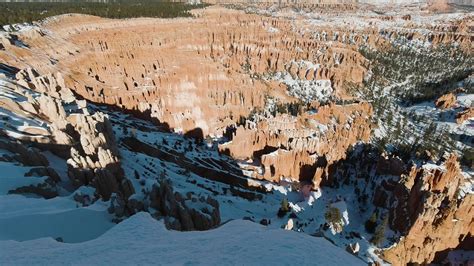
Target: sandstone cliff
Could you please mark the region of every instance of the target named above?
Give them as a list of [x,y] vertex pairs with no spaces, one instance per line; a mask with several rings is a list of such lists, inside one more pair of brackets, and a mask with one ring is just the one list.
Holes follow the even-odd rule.
[[427,165],[420,168],[413,167],[409,173],[394,189],[393,200],[394,207],[391,211],[391,227],[401,232],[403,236],[396,245],[384,251],[384,256],[387,260],[395,265],[404,265],[408,263],[430,263],[435,257],[436,253],[451,248],[457,247],[465,238],[474,233],[474,203],[473,193],[465,194],[464,188],[466,180],[461,172],[456,156],[451,155],[442,166]]
[[249,122],[246,126],[239,126],[230,142],[220,145],[221,152],[227,153],[233,157],[241,159],[252,159],[257,165],[261,162],[262,170],[254,172],[255,177],[279,182],[282,178],[293,178],[299,180],[312,180],[315,189],[323,182],[331,183],[328,177],[328,168],[332,163],[344,158],[349,147],[359,141],[367,141],[370,135],[371,127],[370,123],[371,105],[364,103],[340,106],[332,104],[318,108],[317,112],[313,114],[306,114],[296,117],[283,115],[253,123]]

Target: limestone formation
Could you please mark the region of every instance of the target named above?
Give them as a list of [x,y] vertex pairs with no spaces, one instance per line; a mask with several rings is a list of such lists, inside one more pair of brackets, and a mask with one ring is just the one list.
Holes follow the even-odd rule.
[[328,169],[331,164],[345,157],[346,151],[349,147],[359,141],[367,141],[370,135],[370,122],[371,106],[364,103],[341,106],[331,104],[319,108],[315,114],[304,114],[298,117],[287,116],[283,115],[263,120],[255,125],[251,123],[246,126],[238,127],[231,142],[220,145],[221,152],[226,153],[235,158],[244,159],[250,158],[262,164],[262,171],[255,173],[256,177],[278,182],[282,177],[291,178],[298,178],[298,180],[311,180],[316,188],[323,182],[330,183]]
[[443,95],[436,100],[435,105],[439,108],[445,109],[450,108],[454,106],[456,102],[456,97],[453,93],[449,93],[444,95]]
[[466,108],[462,111],[456,114],[456,123],[461,124],[465,121],[474,117],[474,107],[468,107],[470,108]]
[[395,265],[404,265],[408,263],[430,263],[435,257],[436,253],[450,248],[454,248],[469,235],[474,235],[474,209],[474,198],[472,194],[463,195],[460,191],[465,182],[455,155],[451,155],[442,166],[425,166],[421,168],[414,167],[406,177],[395,187],[392,202],[396,205],[391,211],[391,227],[404,235],[397,245],[386,250],[383,255],[387,260]]
[[[120,192],[124,176],[120,163],[118,151],[115,142],[115,138],[110,123],[105,115],[101,113],[95,113],[92,115],[76,115],[73,126],[79,137],[79,142],[77,147],[71,147],[71,158],[67,160],[68,166],[68,173],[73,183],[77,186],[90,184],[97,188],[99,194],[105,199],[109,199],[112,193]],[[122,195],[126,198],[131,195]]]
[[[150,207],[154,208],[157,212],[153,215],[158,218],[164,216],[167,227],[176,230],[186,231],[195,230],[207,230],[215,227],[220,224],[219,205],[217,201],[209,197],[207,198],[197,197],[189,192],[185,198],[177,192],[174,192],[170,182],[166,180],[162,180],[159,185],[154,185],[150,195]],[[196,208],[195,206],[205,206]]]

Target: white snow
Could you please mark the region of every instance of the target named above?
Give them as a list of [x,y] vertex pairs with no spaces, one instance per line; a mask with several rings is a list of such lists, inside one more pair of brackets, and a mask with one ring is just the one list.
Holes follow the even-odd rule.
[[270,27],[272,26],[268,27],[267,31],[270,33],[278,33],[279,31],[279,29],[278,28]]
[[309,102],[314,100],[325,101],[332,95],[333,91],[330,80],[303,80],[295,79],[288,74],[281,77],[283,83],[285,83],[288,87],[288,91],[289,95],[296,97],[304,101]]
[[457,104],[464,107],[474,107],[474,94],[460,94],[456,96]]
[[[365,263],[324,239],[281,229],[270,229],[252,222],[241,220],[231,221],[216,229],[202,232],[179,232],[166,230],[162,222],[156,221],[148,213],[138,213],[114,227],[103,235],[91,241],[75,244],[64,244],[49,238],[23,242],[9,241],[0,241],[0,259],[3,265],[39,265],[43,264],[52,265],[102,265],[161,264],[166,265],[171,264],[236,265],[286,264],[323,265],[365,265]],[[28,257],[23,253],[28,249]]]
[[47,177],[25,177],[24,175],[31,170],[31,167],[25,167],[19,166],[6,162],[0,161],[0,167],[2,174],[0,177],[0,195],[5,195],[10,191],[22,186],[36,185],[44,182]]
[[460,185],[459,190],[459,197],[461,197],[461,198],[468,194],[474,194],[474,170],[473,172],[470,168],[469,171],[463,172],[462,173],[464,176],[464,180],[465,180],[464,184]]
[[48,200],[40,198],[31,198],[20,195],[2,195],[0,198],[0,229],[0,240],[12,240],[21,241],[47,237],[60,237],[66,242],[72,243],[86,241],[97,237],[109,229],[114,225],[111,221],[111,217],[106,210],[106,204],[99,201],[95,204],[86,208],[77,207],[75,202],[71,199],[63,197],[58,197]]

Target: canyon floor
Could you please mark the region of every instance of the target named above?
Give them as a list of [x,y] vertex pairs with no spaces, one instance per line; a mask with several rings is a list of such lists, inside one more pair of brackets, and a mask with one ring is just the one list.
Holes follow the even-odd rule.
[[321,265],[394,264],[434,264],[471,265],[474,261],[474,101],[473,12],[460,6],[445,6],[441,11],[427,4],[385,5],[343,4],[219,4],[192,10],[192,17],[167,19],[150,18],[110,19],[78,14],[57,15],[37,22],[11,25],[0,29],[0,216],[0,260],[3,265],[60,264],[314,264]]

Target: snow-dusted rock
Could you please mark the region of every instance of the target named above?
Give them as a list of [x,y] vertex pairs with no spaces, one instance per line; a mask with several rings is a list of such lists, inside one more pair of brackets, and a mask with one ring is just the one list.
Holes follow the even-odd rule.
[[172,229],[184,231],[199,230],[207,230],[215,227],[220,224],[220,220],[219,205],[217,201],[209,197],[205,198],[197,197],[188,192],[186,199],[178,192],[174,192],[170,183],[166,180],[162,180],[159,185],[154,185],[150,195],[150,207],[154,208],[157,212],[153,215],[158,218],[164,216],[167,227]]
[[293,219],[291,217],[287,222],[284,229],[287,230],[291,231],[293,229],[294,225]]

